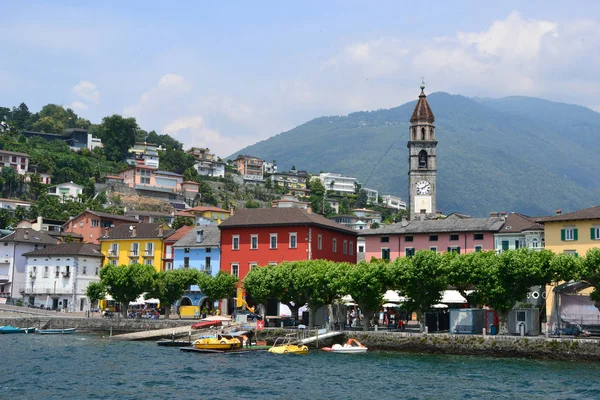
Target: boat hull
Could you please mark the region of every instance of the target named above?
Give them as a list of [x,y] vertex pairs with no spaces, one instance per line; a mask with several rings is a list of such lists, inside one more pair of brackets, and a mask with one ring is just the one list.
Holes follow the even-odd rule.
[[328,347],[324,347],[322,350],[329,352],[336,353],[349,354],[366,353],[368,349],[366,348],[349,348],[335,349]]
[[309,350],[307,346],[301,345],[303,346],[291,345],[284,345],[282,346],[274,346],[269,349],[269,353],[278,354],[308,354]]
[[39,330],[35,333],[42,334],[72,334],[76,332],[76,328],[70,328],[66,329],[49,329]]
[[35,327],[25,328],[19,328],[11,326],[4,326],[0,328],[0,334],[6,334],[27,333],[34,333],[35,331]]
[[229,343],[223,344],[218,343],[216,344],[194,344],[194,347],[201,350],[229,350],[233,348],[235,346],[232,344],[227,344]]

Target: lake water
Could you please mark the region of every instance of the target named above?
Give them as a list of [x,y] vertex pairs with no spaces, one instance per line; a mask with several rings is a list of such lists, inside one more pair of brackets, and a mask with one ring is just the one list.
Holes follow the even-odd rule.
[[0,353],[3,369],[0,375],[0,399],[247,399],[395,399],[399,398],[458,399],[515,399],[600,399],[600,364],[466,356],[427,355],[385,352],[372,352],[361,355],[331,354],[315,350],[304,356],[280,356],[264,353],[233,355],[185,353],[176,348],[158,347],[154,342],[114,342],[90,335],[0,335]]

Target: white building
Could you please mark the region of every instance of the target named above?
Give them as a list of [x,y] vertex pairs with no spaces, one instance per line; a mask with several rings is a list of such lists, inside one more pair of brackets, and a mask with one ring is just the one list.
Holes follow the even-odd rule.
[[0,150],[0,167],[9,167],[13,169],[20,175],[27,175],[29,170],[29,155],[25,153],[13,152],[12,151]]
[[158,150],[164,150],[156,144],[143,142],[136,142],[133,147],[129,149],[129,154],[125,161],[130,165],[137,166],[135,165],[141,164],[145,165],[145,166],[158,169],[159,167],[159,155]]
[[9,211],[14,212],[19,206],[28,209],[31,207],[31,203],[27,201],[23,201],[16,199],[10,199],[0,198],[0,208],[4,209],[8,209]]
[[305,209],[306,210],[310,209],[312,210],[310,202],[301,201],[297,199],[294,195],[284,195],[278,200],[274,200],[272,203],[272,207],[277,208],[292,208],[292,207]]
[[0,239],[0,297],[6,298],[21,299],[21,292],[25,290],[26,260],[23,254],[32,251],[44,248],[45,247],[57,245],[58,240],[44,232],[37,232],[30,229],[26,229],[18,228],[8,235]]
[[495,250],[499,253],[506,250],[511,250],[521,248],[540,249],[544,248],[544,227],[536,223],[534,218],[517,213],[510,213],[506,218],[503,226],[494,236]]
[[197,171],[199,175],[204,176],[219,177],[223,178],[225,174],[225,163],[220,161],[214,160],[201,160],[197,161],[194,167]]
[[278,169],[277,164],[276,166],[274,162],[269,162],[265,161],[263,164],[263,174],[272,174],[277,173]]
[[355,193],[357,182],[356,178],[349,177],[345,177],[340,174],[336,173],[321,173],[317,178],[322,182],[326,190],[334,191],[342,193]]
[[390,209],[401,210],[405,210],[407,209],[406,204],[407,203],[400,199],[402,198],[396,196],[390,195],[384,195],[382,196],[383,206]]
[[378,191],[373,189],[365,188],[361,188],[366,192],[367,196],[367,201],[368,203],[377,204],[378,202]]
[[23,254],[26,260],[25,302],[38,307],[43,305],[52,309],[70,311],[86,311],[90,309],[90,305],[86,295],[86,289],[91,282],[100,282],[99,273],[104,257],[100,250],[100,245],[84,243],[66,243],[41,249]]
[[83,192],[83,186],[76,184],[71,181],[67,183],[62,183],[48,188],[48,194],[60,197],[61,201],[69,200],[78,201]]

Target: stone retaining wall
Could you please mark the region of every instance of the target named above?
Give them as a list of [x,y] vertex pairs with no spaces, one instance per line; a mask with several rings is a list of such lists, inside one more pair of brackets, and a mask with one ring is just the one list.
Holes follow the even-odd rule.
[[76,328],[78,331],[103,333],[110,332],[112,327],[112,333],[125,333],[152,330],[186,326],[190,326],[195,322],[182,320],[165,320],[161,319],[157,320],[135,319],[111,318],[66,318],[29,317],[25,318],[0,318],[0,326],[5,325],[11,325],[19,327],[31,327],[51,329]]

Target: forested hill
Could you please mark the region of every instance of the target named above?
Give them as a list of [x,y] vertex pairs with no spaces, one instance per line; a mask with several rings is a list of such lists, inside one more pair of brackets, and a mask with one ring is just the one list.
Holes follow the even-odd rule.
[[[434,93],[427,97],[436,119],[438,178],[438,209],[446,213],[455,211],[483,217],[490,211],[516,211],[531,215],[544,215],[559,209],[566,211],[600,204],[600,180],[597,176],[597,156],[600,152],[600,114],[583,107],[524,97],[510,97],[499,99],[475,99],[444,93]],[[364,186],[406,198],[408,164],[407,147],[409,120],[416,101],[391,109],[353,113],[346,116],[321,117],[232,154],[251,154],[267,160],[276,160],[281,171],[294,166],[315,173],[322,171],[336,172],[357,177]]]

